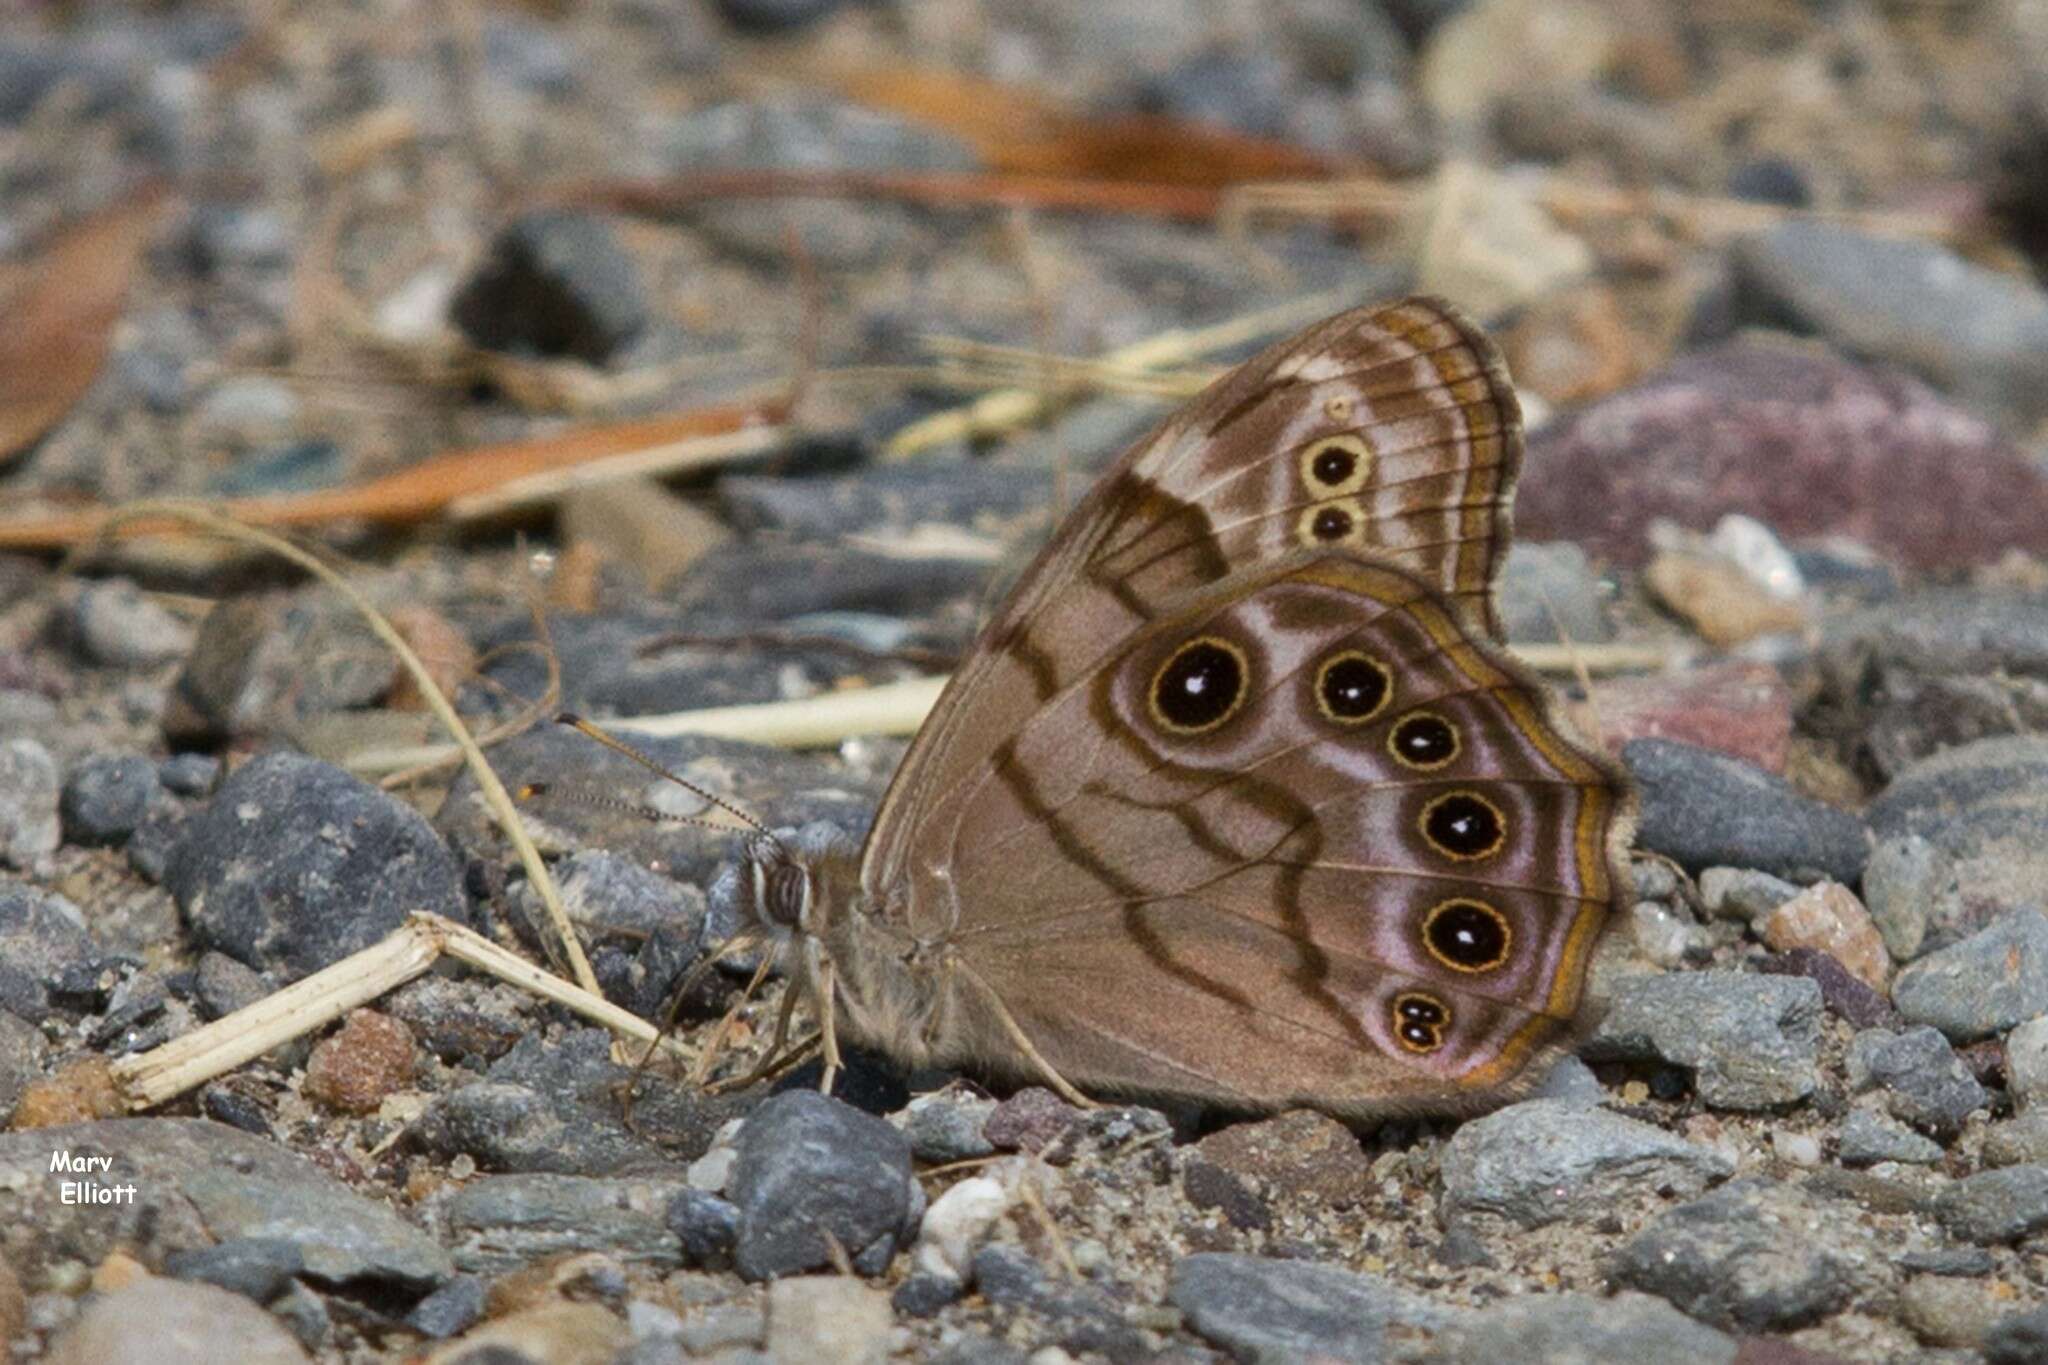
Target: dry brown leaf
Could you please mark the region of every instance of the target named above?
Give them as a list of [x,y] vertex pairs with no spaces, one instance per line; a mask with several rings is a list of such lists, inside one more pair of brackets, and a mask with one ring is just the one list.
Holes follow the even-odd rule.
[[24,281],[0,306],[8,325],[0,331],[0,461],[18,455],[39,439],[68,412],[95,379],[105,359],[113,326],[119,319],[136,268],[158,220],[163,196],[152,188],[71,226],[24,271]]

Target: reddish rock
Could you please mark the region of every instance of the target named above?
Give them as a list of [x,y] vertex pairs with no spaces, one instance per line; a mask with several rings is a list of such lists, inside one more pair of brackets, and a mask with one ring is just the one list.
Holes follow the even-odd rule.
[[1561,418],[1532,435],[1516,508],[1516,531],[1526,539],[1569,539],[1617,563],[1637,565],[1648,559],[1647,527],[1659,516],[1704,531],[1728,513],[1748,513],[1787,538],[1846,535],[1914,568],[1948,567],[1997,560],[2009,546],[2048,554],[2048,480],[1987,422],[1949,404],[1919,381],[1802,348],[1739,341],[1683,357],[1644,383]]
[[1792,729],[1791,696],[1776,670],[1764,664],[1734,661],[1680,673],[1603,680],[1596,683],[1592,703],[1574,703],[1572,716],[1586,734],[1598,733],[1613,752],[1638,738],[1667,738],[1732,755],[1773,773],[1783,773]]
[[1083,1112],[1044,1087],[1027,1087],[1000,1103],[983,1124],[983,1137],[998,1150],[1040,1152],[1061,1137]]
[[399,1021],[370,1009],[353,1010],[339,1030],[315,1046],[309,1058],[304,1083],[305,1095],[330,1108],[349,1113],[371,1113],[378,1109],[386,1095],[411,1085],[415,1068],[415,1044],[410,1030]]

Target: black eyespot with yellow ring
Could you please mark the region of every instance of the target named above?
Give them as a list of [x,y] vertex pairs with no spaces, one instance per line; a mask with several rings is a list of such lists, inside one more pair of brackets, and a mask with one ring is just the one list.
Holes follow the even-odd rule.
[[1321,498],[1346,496],[1358,492],[1370,477],[1374,454],[1363,438],[1353,432],[1321,438],[1305,447],[1300,453],[1298,465],[1304,485],[1314,496]]
[[1424,992],[1410,991],[1395,996],[1391,1007],[1393,1035],[1404,1049],[1419,1054],[1431,1053],[1443,1047],[1452,1021],[1452,1014],[1448,1005],[1440,999]]
[[1365,544],[1365,513],[1355,498],[1344,497],[1313,503],[1304,508],[1297,520],[1296,533],[1299,543],[1309,549],[1362,548]]
[[1424,917],[1420,934],[1425,948],[1438,963],[1460,973],[1476,974],[1494,970],[1508,962],[1514,934],[1507,917],[1497,907],[1475,898],[1458,897],[1445,900],[1431,907]]
[[1415,711],[1397,721],[1388,736],[1387,748],[1397,762],[1412,770],[1435,771],[1447,766],[1458,757],[1462,746],[1460,735],[1455,725],[1442,715],[1431,711]]
[[1354,726],[1370,720],[1386,706],[1393,692],[1393,675],[1384,663],[1360,651],[1347,649],[1328,657],[1318,666],[1313,687],[1316,704],[1326,718],[1341,725]]
[[1465,862],[1482,860],[1497,854],[1507,839],[1507,823],[1504,815],[1493,802],[1473,791],[1457,790],[1435,797],[1424,806],[1417,823],[1423,838],[1437,854],[1451,860]]
[[1155,673],[1147,695],[1153,719],[1163,728],[1176,735],[1195,735],[1215,730],[1236,713],[1249,693],[1250,670],[1244,650],[1219,636],[1202,636],[1181,645]]

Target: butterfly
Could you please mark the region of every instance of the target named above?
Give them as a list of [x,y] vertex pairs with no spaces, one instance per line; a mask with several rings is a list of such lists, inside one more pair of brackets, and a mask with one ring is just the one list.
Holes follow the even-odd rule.
[[905,754],[863,846],[828,826],[754,835],[712,894],[764,940],[820,1017],[829,1080],[849,1039],[913,1067],[940,1066],[1051,1086],[1070,1099],[1136,1095],[1255,1112],[1306,1105],[1348,1119],[1485,1110],[1527,1089],[1576,1033],[1591,953],[1625,891],[1634,799],[1620,765],[1572,736],[1539,680],[1505,651],[1494,603],[1522,451],[1519,407],[1499,353],[1475,326],[1443,300],[1418,297],[1336,315],[1269,349],[1217,380],[1124,454],[1066,518],[986,626]]

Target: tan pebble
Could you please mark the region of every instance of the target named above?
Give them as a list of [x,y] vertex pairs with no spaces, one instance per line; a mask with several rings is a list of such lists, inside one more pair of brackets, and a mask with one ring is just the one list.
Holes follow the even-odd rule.
[[16,1130],[52,1127],[118,1116],[126,1112],[108,1064],[103,1058],[89,1057],[66,1066],[54,1076],[32,1083],[22,1091],[10,1124]]
[[358,1009],[348,1016],[341,1029],[315,1046],[308,1061],[304,1089],[307,1096],[332,1109],[359,1114],[375,1112],[386,1095],[412,1084],[417,1054],[411,1032],[402,1022],[372,1010]]
[[1874,991],[1885,991],[1892,966],[1881,936],[1865,907],[1847,887],[1835,882],[1822,882],[1810,887],[1775,909],[1764,923],[1763,941],[1776,952],[1801,947],[1827,952]]

